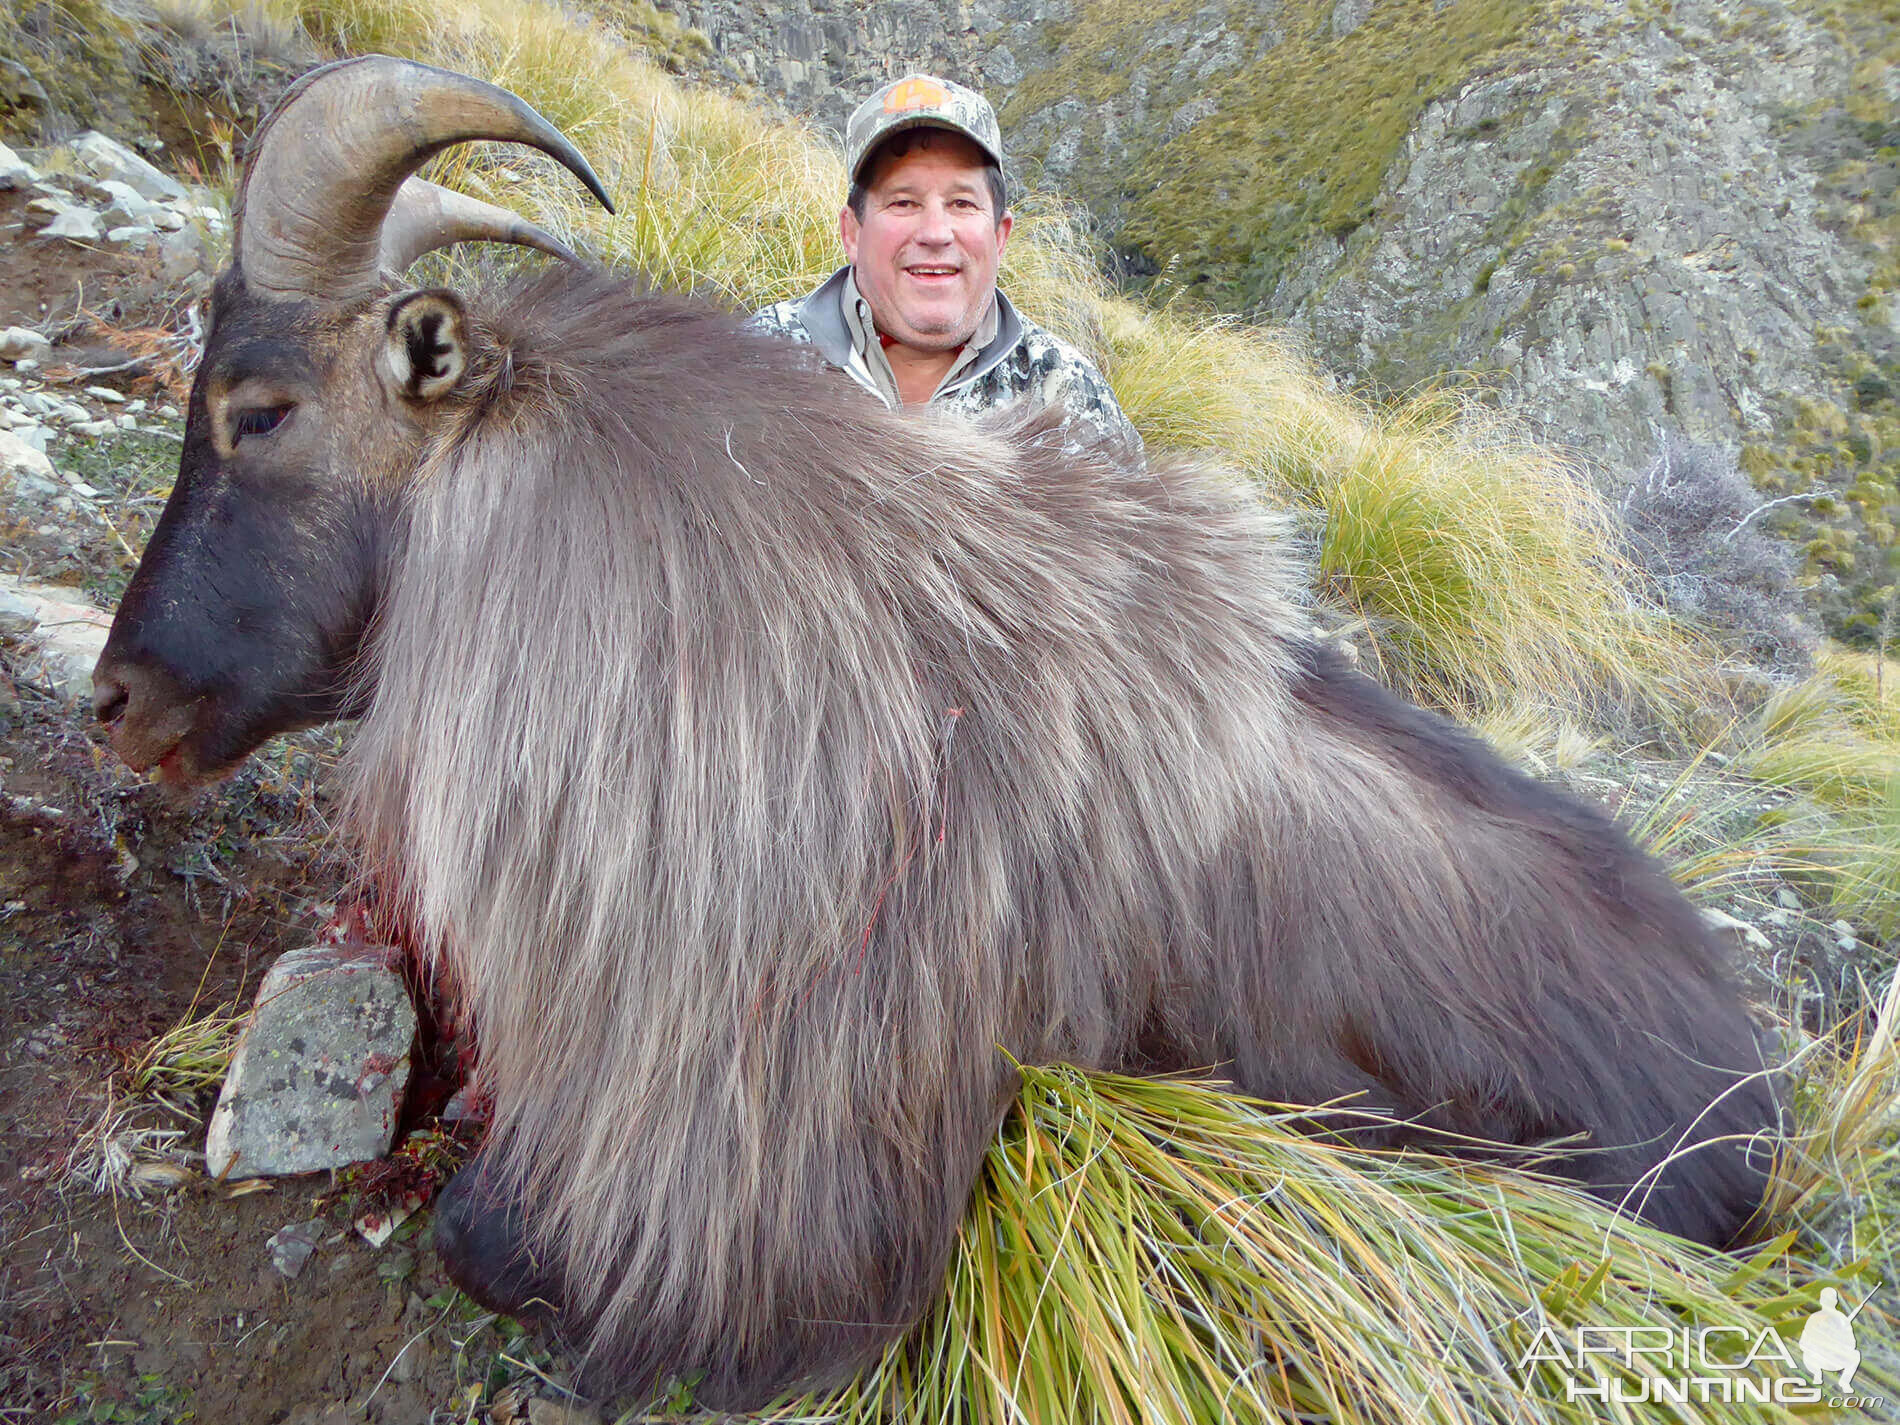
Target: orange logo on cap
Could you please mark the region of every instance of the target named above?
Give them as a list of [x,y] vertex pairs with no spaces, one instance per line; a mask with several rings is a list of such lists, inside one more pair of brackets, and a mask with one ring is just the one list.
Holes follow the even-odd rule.
[[949,95],[943,86],[929,80],[914,78],[906,80],[894,87],[886,97],[883,106],[886,113],[896,113],[909,110],[937,108],[946,105]]

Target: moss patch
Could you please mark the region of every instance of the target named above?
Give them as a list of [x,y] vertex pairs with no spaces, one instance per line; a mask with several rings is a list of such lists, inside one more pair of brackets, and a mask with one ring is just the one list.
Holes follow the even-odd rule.
[[106,0],[13,0],[0,11],[0,56],[22,65],[47,96],[45,104],[0,111],[0,134],[12,141],[32,143],[48,133],[57,133],[94,123],[127,123],[132,118],[138,26]]

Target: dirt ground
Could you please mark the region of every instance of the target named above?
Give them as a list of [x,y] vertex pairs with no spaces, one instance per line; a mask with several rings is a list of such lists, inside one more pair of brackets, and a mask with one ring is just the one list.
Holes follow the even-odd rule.
[[[483,1320],[451,1292],[419,1235],[426,1211],[376,1250],[350,1224],[393,1192],[362,1172],[281,1180],[267,1191],[235,1196],[194,1169],[184,1186],[137,1199],[94,1194],[70,1182],[68,1165],[108,1108],[108,1086],[140,1047],[197,1009],[247,1001],[263,968],[281,951],[312,942],[333,911],[342,873],[323,853],[319,799],[304,812],[260,776],[196,807],[179,806],[118,770],[80,728],[24,690],[6,733],[0,849],[0,1420],[254,1423],[465,1419],[470,1387],[487,1384],[512,1328]],[[280,1227],[315,1220],[324,1224],[317,1252],[293,1281],[274,1269],[267,1241]],[[147,1107],[126,1126],[184,1129],[178,1148],[201,1147],[202,1128]]]

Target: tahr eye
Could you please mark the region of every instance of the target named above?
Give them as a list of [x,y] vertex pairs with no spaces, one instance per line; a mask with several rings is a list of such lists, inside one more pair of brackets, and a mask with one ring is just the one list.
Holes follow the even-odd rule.
[[238,413],[234,422],[233,437],[234,443],[246,437],[267,435],[276,429],[293,409],[289,403],[274,406],[247,408]]

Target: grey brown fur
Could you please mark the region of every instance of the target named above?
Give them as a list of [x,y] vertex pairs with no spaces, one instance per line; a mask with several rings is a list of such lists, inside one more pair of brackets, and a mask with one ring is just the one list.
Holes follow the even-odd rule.
[[[518,1199],[568,1315],[621,1380],[703,1369],[702,1399],[754,1405],[781,1386],[846,1370],[916,1318],[934,1292],[980,1156],[1012,1091],[1010,1055],[1102,1067],[1220,1065],[1247,1091],[1299,1102],[1351,1093],[1456,1130],[1521,1142],[1581,1130],[1615,1151],[1574,1164],[1614,1197],[1674,1146],[1706,1104],[1731,1091],[1692,1136],[1755,1133],[1773,1118],[1765,1090],[1735,1082],[1755,1061],[1750,1029],[1690,908],[1603,818],[1510,772],[1478,744],[1329,662],[1284,599],[1278,523],[1221,474],[1176,461],[1134,471],[1067,452],[1048,428],[999,435],[888,414],[724,317],[561,276],[503,304],[493,355],[419,475],[376,646],[374,699],[348,759],[358,824],[407,897],[472,1013],[497,1114],[484,1164],[495,1200]],[[1703,1149],[1634,1200],[1660,1225],[1709,1241],[1739,1230],[1762,1186],[1738,1150]]]

